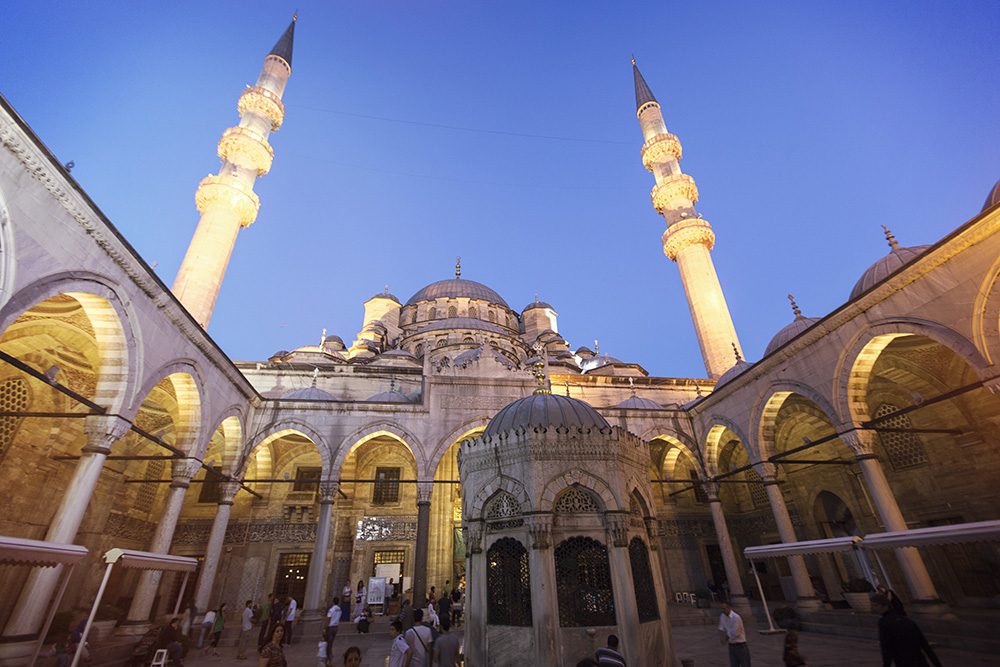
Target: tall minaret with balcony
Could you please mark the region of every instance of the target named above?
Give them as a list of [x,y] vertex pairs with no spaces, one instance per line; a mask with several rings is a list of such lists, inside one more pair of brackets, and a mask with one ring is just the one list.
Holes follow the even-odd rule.
[[196,202],[201,218],[172,288],[174,294],[202,327],[207,329],[239,230],[250,225],[256,218],[260,202],[253,190],[255,180],[269,171],[273,158],[273,150],[267,140],[270,133],[279,129],[285,113],[281,97],[290,74],[295,23],[294,19],[266,58],[256,84],[245,89],[238,102],[240,123],[224,132],[218,146],[218,154],[223,164],[218,175],[211,175],[201,181],[196,192]]
[[698,192],[694,179],[681,171],[679,164],[682,154],[681,146],[676,136],[667,132],[659,105],[640,73],[633,60],[637,113],[645,140],[641,153],[643,164],[657,179],[651,193],[654,209],[664,217],[667,227],[662,239],[664,254],[678,265],[706,368],[710,377],[717,379],[735,363],[734,348],[741,357],[742,351],[710,253],[716,239],[711,227],[695,210]]

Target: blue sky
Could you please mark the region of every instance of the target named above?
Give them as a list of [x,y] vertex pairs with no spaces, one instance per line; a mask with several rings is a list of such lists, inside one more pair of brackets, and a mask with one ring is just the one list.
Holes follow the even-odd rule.
[[653,178],[641,165],[630,60],[632,53],[684,148],[683,169],[699,183],[701,212],[718,235],[713,257],[744,349],[751,362],[792,315],[785,294],[793,293],[806,316],[821,316],[843,304],[862,271],[888,251],[879,225],[887,224],[903,246],[933,243],[976,214],[1000,172],[999,2],[505,2],[174,2],[170,3],[14,2],[4,4],[0,91],[62,162],[74,160],[73,176],[169,286],[198,220],[193,194],[200,179],[219,168],[215,147],[223,130],[237,123],[236,101],[298,8],[293,70],[285,96],[286,124],[270,138],[276,156],[271,173],[256,182],[262,206],[256,223],[241,233],[208,332],[233,359],[263,360],[277,350],[317,343],[323,327],[350,343],[363,326],[363,302],[386,286],[403,301],[427,283],[454,276],[455,256],[462,255],[463,276],[493,287],[518,311],[539,295],[559,312],[559,330],[574,348],[600,341],[600,352],[643,365],[654,376],[706,376],[676,268],[661,252],[663,223],[648,200]]

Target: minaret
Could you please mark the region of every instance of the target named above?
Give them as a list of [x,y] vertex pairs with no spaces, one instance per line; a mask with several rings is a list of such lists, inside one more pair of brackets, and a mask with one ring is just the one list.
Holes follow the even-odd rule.
[[676,136],[667,132],[659,105],[640,73],[633,60],[637,113],[645,140],[641,153],[643,164],[657,179],[651,194],[654,207],[665,219],[667,229],[662,238],[664,253],[678,265],[706,368],[710,377],[717,379],[733,365],[733,349],[742,357],[742,350],[710,254],[715,238],[712,228],[695,210],[698,192],[694,179],[681,171],[679,164],[682,154],[681,146]]
[[281,126],[284,114],[281,97],[291,70],[293,39],[296,16],[266,58],[256,84],[245,89],[238,102],[240,123],[224,132],[218,146],[218,153],[223,163],[218,175],[210,175],[201,182],[196,192],[196,205],[202,215],[172,289],[175,295],[201,326],[207,329],[239,229],[255,221],[260,203],[253,189],[254,180],[269,171],[273,158],[273,151],[266,138]]

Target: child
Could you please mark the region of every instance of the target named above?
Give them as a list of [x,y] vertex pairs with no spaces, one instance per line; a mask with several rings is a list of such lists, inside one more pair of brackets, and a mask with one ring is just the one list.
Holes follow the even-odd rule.
[[797,622],[793,622],[789,627],[785,637],[784,645],[783,658],[786,667],[798,667],[806,665],[806,659],[799,653],[798,644],[798,637],[800,626]]
[[325,635],[325,628],[323,628],[318,645],[316,659],[317,657],[317,667],[330,667],[331,664],[327,656],[327,646],[328,646]]

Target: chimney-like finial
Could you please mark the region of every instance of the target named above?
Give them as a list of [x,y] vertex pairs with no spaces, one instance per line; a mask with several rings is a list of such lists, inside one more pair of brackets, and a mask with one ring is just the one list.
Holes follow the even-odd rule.
[[881,225],[884,231],[887,240],[891,249],[891,252],[894,252],[898,250],[898,243],[889,229],[886,225]]
[[390,383],[390,392],[395,392],[396,390],[395,384],[395,380],[394,376],[391,376]]
[[314,367],[314,370],[312,380],[312,387],[315,388],[317,384],[317,380],[319,372],[319,367]]
[[594,340],[595,346],[595,356],[599,356],[599,347],[598,340],[596,339]]
[[456,278],[460,278],[461,273],[461,269],[460,262],[461,258],[459,255],[456,259]]
[[293,22],[297,21],[297,16],[298,14],[297,9],[293,15]]
[[802,314],[794,299],[793,295],[789,294],[788,293],[787,297],[791,303],[792,308],[795,315],[795,320],[803,318]]
[[321,348],[324,346],[327,335],[327,329],[323,328],[321,336],[320,346]]
[[532,347],[536,355],[536,362],[533,364],[535,369],[532,373],[536,380],[538,386],[533,393],[534,395],[551,394],[550,390],[545,388],[547,376],[544,371],[544,365],[545,346],[541,340],[536,340]]
[[735,342],[733,342],[732,345],[735,356],[736,362],[737,364],[743,361],[741,355],[737,346]]

